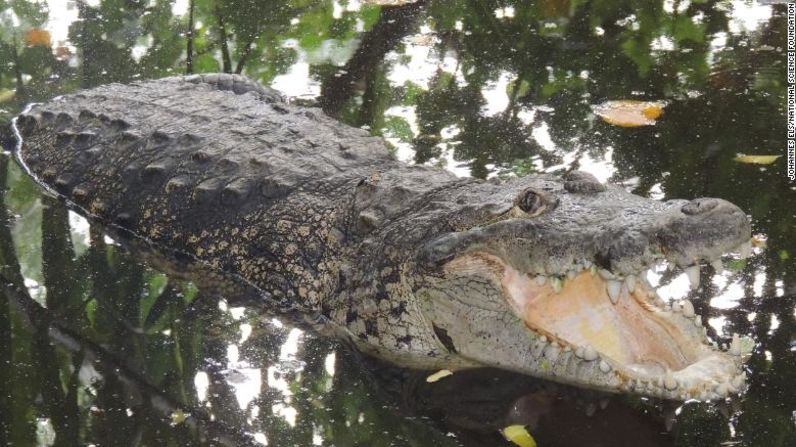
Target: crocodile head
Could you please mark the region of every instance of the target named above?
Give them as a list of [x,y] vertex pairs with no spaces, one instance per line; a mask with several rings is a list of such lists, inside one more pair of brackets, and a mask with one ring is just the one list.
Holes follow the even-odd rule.
[[504,368],[565,383],[617,392],[621,391],[675,399],[723,397],[744,387],[740,341],[736,335],[727,351],[720,350],[708,338],[701,318],[690,301],[664,303],[646,279],[647,270],[663,263],[685,271],[694,286],[698,286],[701,264],[716,264],[725,253],[748,250],[751,229],[747,217],[738,207],[722,199],[707,198],[661,202],[630,194],[618,186],[601,184],[590,174],[575,172],[565,178],[537,177],[516,180],[467,197],[472,209],[490,208],[489,212],[469,213],[487,221],[468,220],[456,231],[435,236],[426,246],[420,262],[436,273],[425,275],[414,291],[424,320],[449,355],[471,364]]

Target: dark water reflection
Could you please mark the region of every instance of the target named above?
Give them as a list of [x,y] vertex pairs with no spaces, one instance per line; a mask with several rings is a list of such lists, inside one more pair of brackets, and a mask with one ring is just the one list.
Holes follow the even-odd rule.
[[[252,305],[243,305],[154,270],[34,186],[5,155],[0,161],[5,206],[0,211],[0,445],[230,445],[449,446],[509,445],[497,431],[516,422],[527,426],[540,445],[709,445],[796,446],[796,190],[786,179],[784,158],[765,166],[734,162],[736,154],[785,154],[785,5],[707,1],[537,1],[423,1],[399,8],[381,9],[354,1],[89,0],[34,2],[0,0],[0,120],[9,120],[24,104],[99,84],[191,72],[240,71],[350,123],[387,137],[401,160],[445,165],[459,174],[486,177],[585,169],[653,198],[722,197],[748,210],[761,244],[747,261],[729,258],[721,275],[705,268],[701,289],[688,293],[683,276],[651,273],[666,298],[691,297],[716,339],[725,343],[734,332],[750,336],[756,345],[748,367],[750,387],[745,396],[717,404],[673,404],[580,392],[496,371],[461,372],[434,384],[425,383],[426,373],[401,370],[363,358],[336,343],[298,329]],[[633,129],[608,126],[592,114],[591,105],[614,99],[666,100],[665,114],[655,126]]]

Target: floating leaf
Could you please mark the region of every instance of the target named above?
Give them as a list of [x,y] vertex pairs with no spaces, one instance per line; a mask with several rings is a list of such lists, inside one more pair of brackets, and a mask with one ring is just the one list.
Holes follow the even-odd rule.
[[506,439],[515,444],[521,447],[536,447],[537,445],[534,439],[523,425],[511,425],[501,430],[501,432]]
[[171,414],[171,424],[174,426],[182,424],[187,418],[189,415],[184,412],[180,409],[175,409]]
[[49,32],[43,29],[33,28],[25,33],[24,40],[28,46],[40,46],[51,47],[51,37]]
[[454,373],[449,370],[445,369],[443,369],[427,377],[426,380],[427,383],[431,383],[436,382],[441,379],[445,377],[453,375],[453,374]]
[[751,155],[739,154],[733,159],[736,161],[742,163],[751,164],[766,165],[774,163],[781,155]]
[[663,101],[614,100],[616,101],[607,101],[598,105],[592,106],[593,112],[602,118],[606,123],[622,127],[636,127],[654,125],[656,121],[663,113],[663,109],[667,104]]

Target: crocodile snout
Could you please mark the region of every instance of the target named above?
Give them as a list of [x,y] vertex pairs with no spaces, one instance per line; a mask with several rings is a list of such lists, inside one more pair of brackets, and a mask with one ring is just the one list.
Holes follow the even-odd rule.
[[679,211],[670,212],[659,234],[659,238],[669,255],[674,257],[677,264],[690,265],[696,259],[712,259],[728,251],[749,240],[751,236],[751,225],[745,213],[737,206],[725,200],[716,198],[699,198],[690,201],[679,207]]

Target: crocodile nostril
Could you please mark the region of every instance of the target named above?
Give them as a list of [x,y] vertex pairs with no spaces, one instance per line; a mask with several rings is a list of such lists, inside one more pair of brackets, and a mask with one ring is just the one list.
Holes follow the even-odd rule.
[[709,211],[713,209],[718,205],[719,201],[715,199],[711,198],[699,198],[691,201],[683,206],[681,210],[684,214],[691,215],[695,215],[704,213]]

